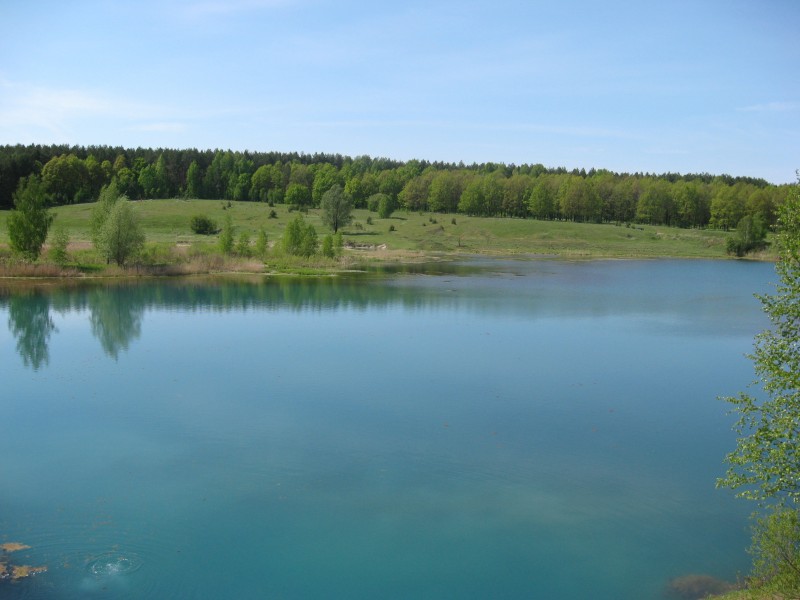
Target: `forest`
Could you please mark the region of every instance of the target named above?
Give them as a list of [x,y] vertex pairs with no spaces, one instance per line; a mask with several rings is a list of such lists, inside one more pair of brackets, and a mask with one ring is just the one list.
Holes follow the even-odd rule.
[[702,174],[615,173],[608,170],[549,168],[540,164],[508,165],[500,163],[456,164],[418,160],[402,161],[364,156],[219,150],[127,148],[102,146],[32,145],[0,145],[0,210],[13,208],[13,196],[21,178],[38,174],[53,206],[96,201],[102,187],[115,178],[119,190],[131,200],[170,198],[222,199],[292,205],[298,207],[318,207],[324,193],[338,183],[349,194],[356,208],[376,208],[381,202],[394,209],[597,223],[639,223],[694,228],[734,229],[744,216],[756,217],[768,227],[775,224],[776,212],[792,186],[777,186],[757,178]]

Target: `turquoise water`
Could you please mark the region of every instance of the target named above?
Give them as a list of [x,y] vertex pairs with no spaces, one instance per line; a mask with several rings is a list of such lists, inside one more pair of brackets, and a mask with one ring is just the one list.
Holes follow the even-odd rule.
[[587,262],[479,260],[333,278],[164,281],[134,285],[87,285],[36,291],[0,289],[0,361],[4,391],[0,403],[0,542],[23,542],[32,548],[12,555],[16,563],[48,566],[48,572],[14,584],[0,581],[0,598],[514,598],[626,600],[662,597],[669,579],[695,572],[730,580],[747,569],[747,516],[754,507],[713,486],[734,440],[726,405],[715,397],[737,393],[755,377],[747,358],[754,334],[768,325],[753,292],[770,292],[774,274],[771,264],[693,261],[609,261]]

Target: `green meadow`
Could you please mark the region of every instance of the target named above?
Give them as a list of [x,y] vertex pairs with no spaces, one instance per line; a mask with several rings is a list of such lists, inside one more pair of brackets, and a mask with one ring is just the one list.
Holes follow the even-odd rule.
[[[424,213],[397,211],[390,218],[380,219],[377,213],[361,209],[353,211],[354,220],[343,229],[346,256],[353,262],[380,260],[416,260],[435,256],[464,254],[527,255],[567,258],[726,258],[725,241],[730,233],[707,229],[686,229],[636,224],[596,224],[526,219],[466,216],[458,214]],[[245,231],[254,243],[260,229],[265,229],[271,247],[279,241],[287,224],[296,214],[285,205],[271,207],[264,203],[203,200],[164,199],[135,201],[134,206],[144,230],[150,250],[168,258],[174,248],[208,254],[216,250],[218,235],[197,235],[189,229],[192,216],[202,215],[214,220],[220,229],[229,216],[237,239]],[[72,253],[83,253],[78,262],[91,262],[89,226],[93,203],[54,207],[55,223],[68,231]],[[321,239],[328,231],[323,224],[319,209],[310,209],[304,216],[315,227]],[[6,224],[9,211],[0,211],[0,246],[7,255],[8,234]]]

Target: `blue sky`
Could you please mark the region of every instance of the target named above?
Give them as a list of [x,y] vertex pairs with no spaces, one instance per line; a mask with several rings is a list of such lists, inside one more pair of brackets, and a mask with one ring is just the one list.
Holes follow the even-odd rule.
[[704,172],[761,177],[775,183],[794,182],[800,161],[800,5],[796,0],[622,2],[496,0],[492,2],[409,1],[384,2],[304,0],[107,0],[64,2],[0,0],[0,144],[40,143],[335,153],[448,161],[525,163],[631,172]]

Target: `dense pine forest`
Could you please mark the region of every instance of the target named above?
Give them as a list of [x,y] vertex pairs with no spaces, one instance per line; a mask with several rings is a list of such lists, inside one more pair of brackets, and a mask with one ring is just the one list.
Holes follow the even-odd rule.
[[733,229],[744,216],[757,217],[768,226],[775,223],[776,208],[782,203],[791,186],[775,186],[762,179],[705,174],[682,174],[614,173],[607,170],[548,168],[540,164],[511,165],[492,163],[466,165],[419,160],[403,161],[363,156],[353,158],[341,155],[184,149],[130,149],[104,146],[30,145],[0,145],[0,209],[12,209],[14,193],[21,178],[37,174],[54,205],[96,201],[101,188],[115,178],[119,190],[132,200],[182,197],[262,202],[317,207],[323,194],[335,184],[343,186],[357,208],[377,206],[381,201],[405,210],[460,213],[476,216],[499,216],[585,222],[635,222],[660,225]]

